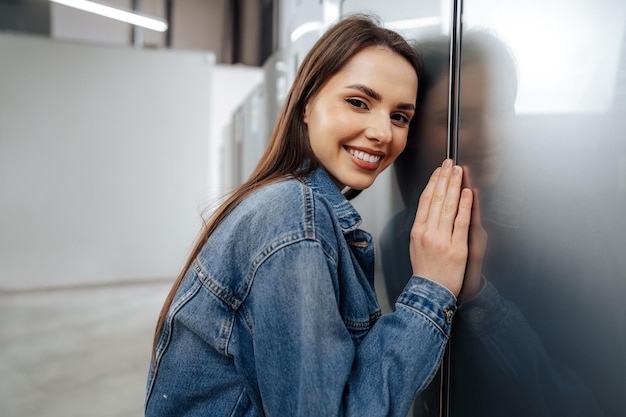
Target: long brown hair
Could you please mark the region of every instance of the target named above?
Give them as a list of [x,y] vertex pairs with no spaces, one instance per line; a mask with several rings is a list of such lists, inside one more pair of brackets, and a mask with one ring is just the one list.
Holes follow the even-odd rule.
[[320,165],[310,148],[307,130],[303,118],[305,106],[320,90],[327,80],[341,70],[352,57],[365,48],[372,46],[384,47],[404,57],[414,68],[419,78],[421,70],[421,62],[417,53],[399,34],[384,28],[373,17],[359,14],[351,16],[337,23],[326,31],[307,54],[300,67],[281,111],[267,147],[256,168],[248,180],[238,187],[226,201],[219,206],[205,225],[176,281],[173,285],[164,303],[157,323],[154,340],[154,351],[167,312],[186,272],[208,238],[229,213],[243,200],[255,190],[288,177],[298,177],[305,176]]

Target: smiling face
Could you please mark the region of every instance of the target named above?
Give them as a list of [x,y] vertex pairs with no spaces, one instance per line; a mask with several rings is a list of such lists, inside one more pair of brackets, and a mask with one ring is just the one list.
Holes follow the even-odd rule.
[[414,112],[418,82],[415,70],[405,58],[383,47],[368,47],[353,56],[342,69],[328,80],[315,97],[308,102],[305,108],[304,121],[307,126],[311,150],[339,188],[347,186],[357,190],[363,190],[371,185],[379,173],[389,166],[405,147],[409,124]]

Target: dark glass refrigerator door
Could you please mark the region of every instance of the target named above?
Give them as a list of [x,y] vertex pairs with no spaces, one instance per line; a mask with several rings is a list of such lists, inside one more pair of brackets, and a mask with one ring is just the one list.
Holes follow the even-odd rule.
[[[463,0],[462,31],[456,40],[452,24],[448,34],[417,38],[426,68],[420,82],[418,110],[407,149],[393,166],[402,202],[398,212],[387,224],[381,240],[385,287],[391,305],[402,289],[408,261],[396,256],[407,243],[411,220],[428,174],[453,150],[467,174],[466,183],[476,191],[477,209],[470,239],[470,257],[466,278],[467,292],[460,297],[451,337],[448,378],[438,379],[414,402],[414,415],[482,416],[626,416],[626,400],[626,154],[626,3],[622,0],[571,0],[498,2],[494,0]],[[450,90],[455,88],[450,53],[457,46],[459,54],[459,82],[452,97],[458,101],[458,119],[451,113]],[[458,133],[458,143],[452,143],[449,136],[451,117]]]

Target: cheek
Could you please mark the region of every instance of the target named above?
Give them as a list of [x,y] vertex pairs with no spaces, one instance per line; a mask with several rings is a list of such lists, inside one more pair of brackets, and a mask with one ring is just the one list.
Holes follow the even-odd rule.
[[397,139],[394,139],[390,153],[392,158],[391,157],[391,162],[397,158],[405,149],[407,144],[407,135],[408,134],[404,133],[400,135],[399,135]]
[[317,153],[319,148],[323,148],[325,140],[327,136],[324,129],[325,124],[323,121],[323,116],[318,113],[314,113],[309,115],[307,124],[307,128],[308,138],[311,148]]
[[[333,137],[334,138],[342,136],[344,132],[354,125],[349,116],[342,112],[339,107],[328,104],[323,104],[316,107],[307,117],[307,124],[310,137],[312,134],[320,137],[318,139],[329,142]],[[311,136],[310,140],[314,140]]]

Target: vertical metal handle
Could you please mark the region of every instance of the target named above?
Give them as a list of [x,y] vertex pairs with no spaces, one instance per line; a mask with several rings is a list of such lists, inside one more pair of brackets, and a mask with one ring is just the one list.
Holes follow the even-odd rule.
[[460,100],[461,56],[462,34],[462,20],[463,0],[451,0],[450,48],[450,68],[449,91],[448,132],[447,157],[453,159],[455,163],[458,163],[458,139],[460,115]]
[[[455,164],[459,164],[459,147],[460,101],[461,63],[462,29],[462,20],[463,0],[451,0],[450,49],[450,68],[449,91],[448,126],[447,158],[451,158]],[[440,400],[439,413],[440,417],[449,417],[451,414],[450,399],[450,386],[452,346],[451,348],[452,334],[449,339],[445,350],[440,372]]]

